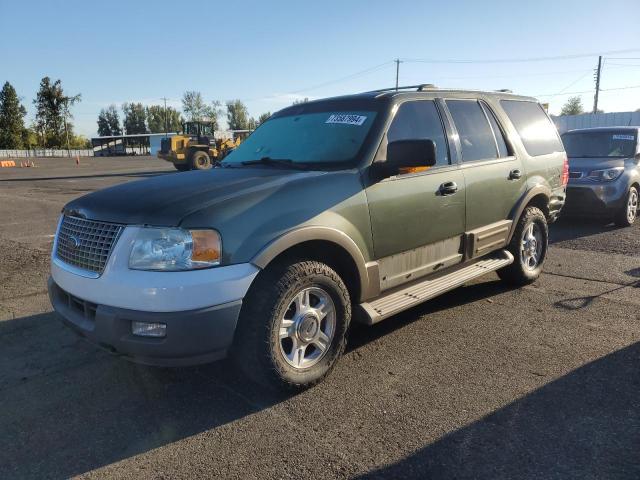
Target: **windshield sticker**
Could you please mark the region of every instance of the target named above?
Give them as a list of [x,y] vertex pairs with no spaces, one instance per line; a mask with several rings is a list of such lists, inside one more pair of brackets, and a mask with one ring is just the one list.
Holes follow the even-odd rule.
[[350,114],[331,114],[325,123],[330,124],[345,124],[359,126],[363,125],[367,118],[367,116],[358,115]]
[[614,134],[613,136],[613,140],[623,140],[634,141],[634,136],[632,135]]

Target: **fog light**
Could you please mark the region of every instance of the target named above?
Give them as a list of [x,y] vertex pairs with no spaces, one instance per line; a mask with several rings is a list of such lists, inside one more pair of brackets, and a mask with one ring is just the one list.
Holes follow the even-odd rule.
[[153,337],[158,338],[166,336],[166,324],[162,323],[152,323],[146,322],[132,321],[131,328],[133,335],[141,336],[146,337]]

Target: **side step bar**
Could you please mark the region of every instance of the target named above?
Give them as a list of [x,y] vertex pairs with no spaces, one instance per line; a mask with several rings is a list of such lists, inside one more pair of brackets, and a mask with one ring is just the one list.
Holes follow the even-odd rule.
[[476,278],[511,264],[514,260],[512,254],[505,250],[500,250],[470,265],[459,268],[436,278],[431,277],[415,282],[408,286],[404,286],[394,289],[371,301],[360,304],[365,313],[364,323],[372,325],[409,308],[456,288]]

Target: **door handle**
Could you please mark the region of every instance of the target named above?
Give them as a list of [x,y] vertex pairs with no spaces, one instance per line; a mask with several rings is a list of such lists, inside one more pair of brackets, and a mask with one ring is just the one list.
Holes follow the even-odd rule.
[[518,169],[513,169],[515,170],[511,170],[509,174],[509,180],[516,180],[522,178],[522,172]]
[[446,182],[442,184],[441,184],[439,188],[439,192],[444,196],[448,195],[452,195],[456,193],[458,189],[457,183],[453,182]]

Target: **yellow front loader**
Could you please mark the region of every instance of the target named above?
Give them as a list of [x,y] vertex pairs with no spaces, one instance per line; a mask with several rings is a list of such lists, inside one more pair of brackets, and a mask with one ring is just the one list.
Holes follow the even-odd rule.
[[173,163],[176,169],[181,171],[192,170],[203,170],[210,169],[243,141],[241,136],[235,136],[235,139],[224,139],[215,140],[212,122],[204,122],[192,121],[183,124],[183,132],[172,137],[161,139],[161,148],[157,155],[160,158]]

